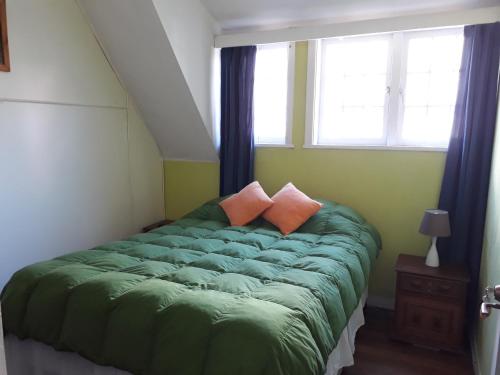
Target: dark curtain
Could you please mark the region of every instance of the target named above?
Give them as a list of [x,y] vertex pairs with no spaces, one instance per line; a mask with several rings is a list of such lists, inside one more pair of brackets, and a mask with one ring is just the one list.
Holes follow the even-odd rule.
[[443,264],[466,264],[469,268],[471,279],[469,286],[469,317],[477,316],[477,294],[489,184],[491,163],[498,101],[498,81],[500,50],[500,23],[466,26],[464,30],[464,45],[454,122],[446,162],[439,203],[439,208],[449,211],[452,236],[439,239],[438,248]]
[[236,193],[244,187],[254,179],[254,149],[253,126],[253,99],[254,77],[256,57],[256,46],[246,46],[245,47],[223,48],[221,52],[221,134],[220,157],[220,196]]

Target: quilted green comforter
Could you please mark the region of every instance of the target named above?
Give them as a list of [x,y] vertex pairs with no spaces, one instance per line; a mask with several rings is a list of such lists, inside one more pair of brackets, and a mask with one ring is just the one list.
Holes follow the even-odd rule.
[[328,357],[367,285],[369,273],[380,246],[380,239],[375,229],[350,208],[327,201],[321,211],[294,233],[284,237],[271,225],[260,219],[246,227],[231,227],[216,201],[212,201],[172,224],[147,233],[29,266],[15,273],[3,291],[1,297],[5,331],[21,338],[32,338],[62,350],[74,351],[98,364],[114,366],[136,374],[209,375],[290,375],[323,374]]

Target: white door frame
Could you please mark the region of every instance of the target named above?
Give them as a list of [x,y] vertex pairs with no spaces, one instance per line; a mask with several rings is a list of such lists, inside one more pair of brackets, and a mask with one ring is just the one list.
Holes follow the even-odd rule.
[[5,356],[4,341],[3,331],[2,322],[2,318],[1,307],[0,309],[0,375],[7,375],[6,360]]
[[496,340],[494,344],[492,359],[491,375],[500,375],[500,348],[499,344],[500,338],[500,311],[497,311],[497,313],[492,315],[495,315],[491,317],[489,317],[496,320],[495,336]]

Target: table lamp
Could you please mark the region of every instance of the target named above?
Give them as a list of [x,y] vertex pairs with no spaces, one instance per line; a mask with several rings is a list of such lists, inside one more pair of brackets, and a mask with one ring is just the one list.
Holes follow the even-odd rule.
[[427,235],[432,237],[432,243],[426,258],[425,265],[432,267],[439,267],[439,257],[436,246],[437,237],[448,237],[450,234],[450,228],[448,212],[443,210],[435,209],[426,210],[420,226],[420,233]]

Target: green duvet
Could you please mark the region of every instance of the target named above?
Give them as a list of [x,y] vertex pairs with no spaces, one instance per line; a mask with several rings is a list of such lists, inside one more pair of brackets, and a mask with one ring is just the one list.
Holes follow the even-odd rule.
[[246,227],[231,227],[216,201],[212,201],[172,224],[150,232],[32,265],[16,272],[3,291],[1,298],[5,331],[19,337],[37,340],[61,350],[74,351],[98,364],[109,365],[138,374],[187,375],[295,375],[323,374],[328,357],[367,285],[370,270],[380,247],[380,239],[375,229],[350,208],[330,202],[324,202],[324,207],[295,233],[283,237],[273,226],[260,219]]

